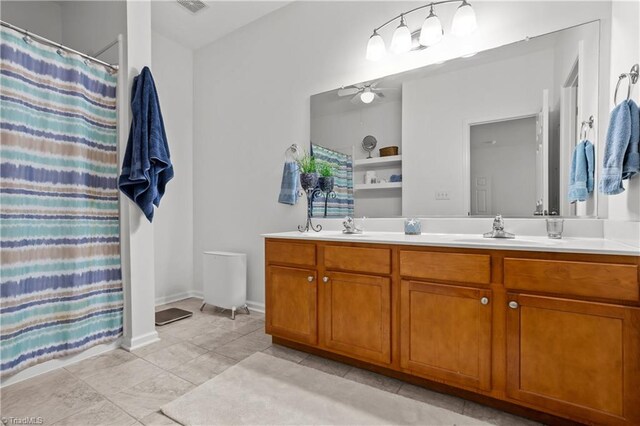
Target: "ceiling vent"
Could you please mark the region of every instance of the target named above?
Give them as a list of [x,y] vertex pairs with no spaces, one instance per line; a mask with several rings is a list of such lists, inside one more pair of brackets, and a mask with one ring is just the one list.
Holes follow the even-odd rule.
[[203,9],[207,7],[207,5],[203,2],[199,0],[176,0],[179,4],[188,10],[192,13],[195,14]]

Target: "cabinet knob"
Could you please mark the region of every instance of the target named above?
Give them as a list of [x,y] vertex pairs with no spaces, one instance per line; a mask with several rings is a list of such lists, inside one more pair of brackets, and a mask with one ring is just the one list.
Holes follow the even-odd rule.
[[323,276],[323,282],[326,283],[329,281],[329,277],[325,276],[324,278]]
[[515,301],[510,301],[508,304],[509,308],[513,309],[517,309],[519,306],[519,304]]
[[308,276],[308,278],[307,278],[309,282],[313,282],[314,278],[313,276]]
[[483,305],[487,305],[489,303],[489,299],[486,297],[482,297],[480,300],[481,304]]

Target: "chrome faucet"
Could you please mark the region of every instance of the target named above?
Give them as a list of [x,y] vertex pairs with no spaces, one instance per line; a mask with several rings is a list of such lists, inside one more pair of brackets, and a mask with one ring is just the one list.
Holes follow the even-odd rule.
[[358,228],[353,218],[349,216],[346,216],[343,222],[344,230],[343,228],[343,233],[346,234],[358,234],[363,233],[363,232],[362,228]]
[[499,213],[494,219],[493,224],[493,228],[491,232],[484,233],[483,236],[485,238],[500,238],[511,239],[515,238],[515,235],[504,230],[504,221],[501,215]]

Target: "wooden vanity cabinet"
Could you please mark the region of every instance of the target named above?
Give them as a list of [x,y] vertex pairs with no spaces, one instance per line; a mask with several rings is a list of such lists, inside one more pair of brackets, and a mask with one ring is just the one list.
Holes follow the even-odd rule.
[[267,279],[266,300],[268,308],[266,312],[266,332],[278,336],[303,343],[316,344],[318,340],[317,325],[318,320],[317,311],[318,290],[317,279],[317,274],[315,270],[276,266],[270,265],[267,269]]
[[540,421],[564,419],[595,425],[640,425],[640,257],[425,247],[418,246],[266,239],[266,330],[279,343],[342,360],[350,360],[356,365],[442,390],[441,383],[456,393],[505,408],[538,410]]
[[317,257],[315,244],[303,243],[296,243],[285,241],[267,241],[265,245],[266,261],[267,259],[265,274],[266,278],[265,299],[266,304],[265,327],[267,333],[297,342],[314,345],[318,343],[318,274],[316,269]]
[[492,327],[491,294],[490,289],[483,289],[416,281],[402,280],[401,285],[400,327],[401,343],[400,359],[402,368],[422,377],[439,380],[485,390],[491,390],[491,331]]
[[391,280],[386,277],[347,273],[327,272],[323,278],[324,322],[323,339],[327,348],[361,359],[386,364],[391,363]]
[[569,414],[575,418],[602,424],[638,424],[640,417],[640,311],[636,308],[558,298],[509,293],[507,319],[507,396],[550,411]]

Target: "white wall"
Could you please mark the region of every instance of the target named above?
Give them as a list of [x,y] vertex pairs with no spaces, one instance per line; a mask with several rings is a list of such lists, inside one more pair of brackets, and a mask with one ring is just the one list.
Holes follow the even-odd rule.
[[400,147],[401,137],[401,100],[393,100],[349,109],[335,113],[315,116],[311,120],[311,141],[316,144],[351,155],[355,146],[355,159],[367,158],[368,153],[361,148],[362,139],[368,135],[373,135],[378,141],[376,149],[370,154],[375,157],[379,156],[378,148],[395,145]]
[[[470,165],[471,189],[471,199],[473,200],[473,183],[475,177],[486,177],[490,185],[489,199],[487,204],[490,208],[487,214],[492,215],[501,214],[505,216],[530,217],[535,209],[536,197],[536,177],[542,170],[536,171],[536,117],[472,126],[470,133],[471,147]],[[487,141],[495,141],[495,144],[488,144]],[[473,201],[471,205],[473,210]]]
[[[366,43],[373,28],[395,14],[416,5],[412,2],[295,2],[259,20],[196,52],[194,59],[194,121],[194,279],[199,288],[202,282],[200,253],[206,249],[237,250],[248,254],[248,298],[259,303],[264,301],[264,284],[263,243],[259,233],[292,230],[304,220],[305,210],[303,203],[290,207],[277,203],[284,151],[293,142],[305,144],[309,141],[309,97],[316,93],[474,52],[597,19],[603,19],[603,45],[607,48],[600,54],[609,55],[610,2],[474,2],[480,27],[473,36],[460,40],[448,35],[439,46],[402,58],[392,57],[379,63],[369,63],[364,57]],[[455,7],[443,6],[439,12],[447,30]],[[416,28],[424,16],[409,18],[409,25]],[[392,30],[382,32],[388,44]],[[608,68],[601,77],[608,81]],[[600,92],[606,97],[608,84]]]
[[0,5],[0,16],[2,20],[19,27],[35,33],[48,39],[61,42],[62,38],[62,10],[61,6],[58,2],[46,1],[2,1]]
[[[3,1],[0,10],[1,19],[12,24],[33,32],[39,35],[87,54],[92,54],[116,39],[119,34],[126,34],[126,2],[122,0],[108,1]],[[99,58],[110,63],[118,63],[118,47],[116,45]]]
[[189,297],[193,289],[193,175],[192,171],[193,153],[193,51],[153,31],[152,36],[152,59],[151,68],[156,83],[169,144],[175,176],[169,184],[160,206],[156,211],[154,218],[155,264],[156,269],[155,298],[157,304]]
[[[60,2],[62,11],[62,43],[81,52],[92,55],[102,49],[117,38],[118,34],[127,34],[127,16],[126,1],[122,0],[112,1],[66,1]],[[118,63],[118,47],[114,46],[99,56],[99,59],[109,63]]]
[[[468,157],[468,147],[465,143],[469,124],[524,117],[538,114],[542,108],[543,90],[553,88],[552,50],[545,49],[501,60],[441,73],[403,84],[403,148],[404,152],[403,171],[403,214],[408,216],[423,215],[449,215],[466,216],[468,212],[468,195],[466,191],[468,180],[467,164],[463,159]],[[448,191],[449,200],[435,200],[435,194],[439,191]],[[535,202],[529,206],[532,213],[535,209]],[[424,102],[429,98],[438,102]]]
[[[613,108],[613,95],[617,81],[617,76],[621,73],[628,73],[632,65],[640,62],[640,13],[640,2],[634,1],[632,2],[614,2],[612,10],[611,64],[611,78],[609,82],[610,96],[607,100],[608,111]],[[621,194],[610,196],[600,196],[608,200],[609,212],[609,218],[615,220],[625,220],[640,221],[640,175],[623,183],[626,191]],[[640,82],[633,89],[630,97],[640,104]],[[626,94],[626,81],[621,84],[621,90]],[[621,99],[623,95],[619,94],[617,98]]]

